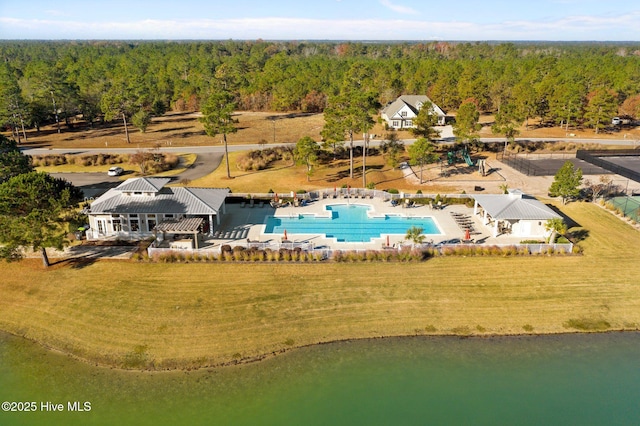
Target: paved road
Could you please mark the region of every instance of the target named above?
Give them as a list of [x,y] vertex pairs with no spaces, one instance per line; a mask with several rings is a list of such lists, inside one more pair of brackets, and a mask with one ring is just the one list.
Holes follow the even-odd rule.
[[[224,146],[199,146],[197,147],[161,147],[160,151],[176,153],[194,153],[198,155],[196,162],[191,167],[181,174],[174,176],[174,180],[194,180],[207,175],[216,169],[222,161],[224,150]],[[121,179],[109,177],[105,174],[99,173],[61,173],[54,175],[68,180],[85,191],[85,196],[94,197],[112,187],[117,186]],[[102,153],[135,153],[140,148],[120,148],[86,149],[81,148],[69,149],[31,148],[23,148],[24,152],[29,155],[61,154],[72,153],[76,155]],[[548,141],[569,142],[589,144],[637,146],[638,142],[634,140],[624,139],[596,139],[574,138],[516,138],[517,141]],[[227,149],[231,152],[263,149],[263,145],[255,144],[246,144],[244,145],[229,145]],[[440,140],[440,144],[452,144],[456,140],[447,132],[442,132],[445,137]],[[505,138],[481,138],[481,142],[488,143],[504,142]],[[375,139],[370,141],[370,145],[374,147],[379,146],[383,141]],[[410,146],[416,139],[406,139],[401,141]],[[357,146],[362,144],[362,140],[356,140],[353,144]]]
[[[74,184],[73,185],[82,189],[85,197],[94,198],[105,192],[109,189],[115,187],[122,182],[122,177],[110,177],[105,173],[53,173],[52,176],[64,179]],[[207,175],[214,171],[220,165],[224,153],[212,152],[197,153],[197,158],[192,166],[181,173],[172,177],[172,181],[189,180],[194,180]]]

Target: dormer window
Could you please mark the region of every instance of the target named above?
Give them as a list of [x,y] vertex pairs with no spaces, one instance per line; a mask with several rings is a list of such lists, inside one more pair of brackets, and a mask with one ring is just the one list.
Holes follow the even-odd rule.
[[400,113],[401,117],[405,117],[407,116],[407,112],[405,111],[403,111]]

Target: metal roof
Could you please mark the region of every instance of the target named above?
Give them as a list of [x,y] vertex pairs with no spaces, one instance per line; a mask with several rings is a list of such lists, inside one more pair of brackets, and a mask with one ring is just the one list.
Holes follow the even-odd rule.
[[492,218],[502,220],[546,220],[556,218],[561,218],[561,216],[545,205],[533,197],[524,194],[520,191],[516,190],[506,194],[471,195],[477,202]]
[[115,188],[122,192],[157,192],[165,186],[172,179],[168,178],[135,178],[131,179],[128,179]]
[[[217,214],[226,199],[229,189],[207,188],[164,187],[154,191],[129,190],[134,187],[141,188],[143,184],[139,186],[135,181],[130,185],[124,186],[127,190],[123,191],[121,185],[108,191],[92,203],[90,207],[90,214],[143,214],[147,213],[204,215]],[[139,196],[131,192],[143,192]],[[145,195],[146,192],[153,192],[153,195]],[[155,183],[162,179],[157,179]]]

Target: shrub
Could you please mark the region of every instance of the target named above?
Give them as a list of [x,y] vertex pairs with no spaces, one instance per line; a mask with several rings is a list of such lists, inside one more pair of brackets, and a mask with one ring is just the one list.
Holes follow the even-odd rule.
[[580,318],[576,318],[570,319],[562,325],[566,328],[573,328],[578,330],[587,331],[601,331],[608,330],[611,326],[609,322],[603,319],[587,318],[584,317]]

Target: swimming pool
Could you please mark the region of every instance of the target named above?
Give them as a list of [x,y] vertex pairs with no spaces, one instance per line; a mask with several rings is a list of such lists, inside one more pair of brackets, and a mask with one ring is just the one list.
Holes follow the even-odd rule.
[[411,217],[396,215],[385,215],[378,217],[369,217],[368,212],[372,207],[367,205],[348,205],[339,204],[325,206],[327,217],[313,214],[302,214],[291,217],[282,217],[268,216],[264,233],[284,234],[285,229],[288,235],[297,234],[322,234],[329,238],[336,238],[338,242],[370,242],[372,238],[379,238],[383,235],[406,234],[407,230],[413,226],[421,227],[424,234],[441,234],[434,220],[430,217]]

